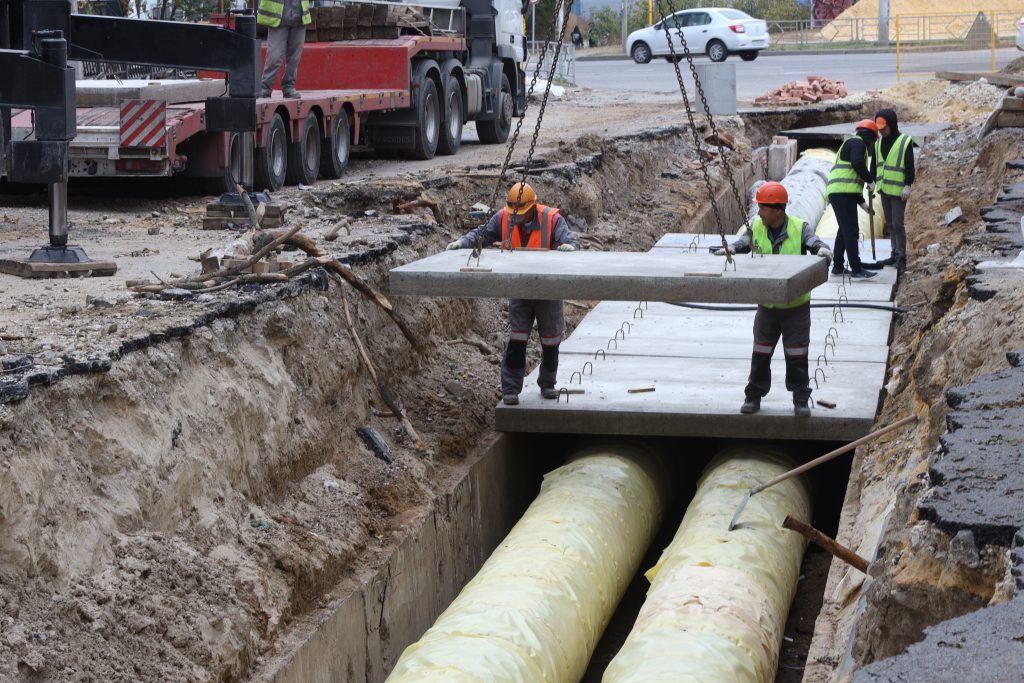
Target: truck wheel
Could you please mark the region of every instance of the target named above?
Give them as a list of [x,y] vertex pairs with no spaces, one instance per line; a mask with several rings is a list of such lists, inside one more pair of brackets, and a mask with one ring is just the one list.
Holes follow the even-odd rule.
[[314,184],[317,178],[321,161],[321,136],[319,122],[315,114],[311,112],[307,115],[302,124],[298,139],[288,146],[287,184],[300,184],[310,185]]
[[425,160],[433,158],[437,150],[441,129],[441,107],[436,86],[433,80],[425,76],[421,86],[421,94],[417,103],[417,126],[414,137],[415,137],[414,147],[406,152],[409,159]]
[[437,153],[443,155],[452,155],[456,154],[461,145],[463,126],[463,101],[461,87],[457,79],[449,76],[445,92],[446,103],[444,123],[438,143]]
[[335,117],[331,125],[331,136],[323,140],[320,165],[320,175],[325,178],[335,179],[341,176],[349,160],[350,144],[350,127],[347,112],[342,108]]
[[241,167],[241,135],[237,133],[230,133],[228,140],[228,147],[226,165],[221,174],[217,176],[205,177],[201,179],[202,191],[207,194],[220,195],[226,193],[237,192],[236,183],[241,183],[242,172]]
[[284,186],[288,163],[287,158],[287,149],[288,145],[287,132],[283,119],[279,113],[275,113],[270,122],[265,147],[256,147],[254,165],[254,189],[275,191],[279,190]]
[[487,144],[496,144],[503,143],[507,140],[512,124],[512,108],[513,102],[510,83],[506,74],[502,73],[498,109],[498,115],[496,119],[481,121],[476,121],[476,129],[481,142]]

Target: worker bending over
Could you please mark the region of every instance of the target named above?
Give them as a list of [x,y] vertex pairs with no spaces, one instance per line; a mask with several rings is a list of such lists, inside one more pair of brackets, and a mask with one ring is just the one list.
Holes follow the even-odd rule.
[[875,117],[879,135],[875,148],[875,177],[882,204],[885,221],[889,227],[892,241],[892,252],[890,257],[867,267],[879,268],[888,265],[895,265],[900,272],[906,268],[906,253],[905,210],[915,178],[914,147],[915,142],[911,136],[900,132],[896,111],[886,108],[878,111]]
[[[751,414],[760,410],[761,398],[769,393],[771,385],[771,358],[781,335],[783,343],[786,366],[786,388],[793,393],[794,414],[801,417],[810,417],[809,397],[808,354],[810,334],[810,292],[786,304],[759,304],[754,318],[751,369],[740,413]],[[810,252],[832,262],[832,252],[805,220],[787,214],[788,192],[780,182],[766,182],[757,191],[755,197],[758,207],[758,216],[752,224],[751,232],[742,235],[730,246],[736,253],[747,253],[753,249],[762,254],[799,255]],[[719,249],[714,254],[725,255],[725,249]]]
[[869,196],[874,190],[874,178],[869,169],[869,148],[876,140],[878,129],[874,120],[864,119],[857,124],[855,135],[844,141],[837,152],[827,183],[826,198],[833,208],[838,227],[835,243],[835,259],[832,265],[832,274],[844,275],[844,257],[849,260],[851,278],[864,279],[875,277],[875,273],[864,269],[859,254],[859,221],[857,211],[858,206],[871,214],[873,207],[865,203],[863,193],[865,184],[869,184]]
[[[497,212],[486,225],[477,228],[447,245],[448,250],[467,248],[480,244],[485,246],[500,242],[512,249],[527,249],[575,251],[580,248],[579,240],[556,208],[539,204],[534,189],[527,183],[517,183],[508,191],[506,207]],[[508,308],[510,332],[501,367],[501,387],[504,405],[518,405],[525,374],[527,344],[536,319],[542,348],[542,357],[538,380],[542,396],[548,399],[557,398],[556,381],[560,342],[565,328],[563,302],[559,300],[510,299]]]

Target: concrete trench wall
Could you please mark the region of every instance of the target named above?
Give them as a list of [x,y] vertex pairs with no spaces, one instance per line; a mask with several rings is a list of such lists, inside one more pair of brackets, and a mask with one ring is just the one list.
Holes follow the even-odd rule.
[[294,631],[280,648],[291,650],[286,659],[273,661],[249,679],[269,683],[377,683],[385,679],[407,645],[416,641],[472,577],[522,514],[539,484],[540,467],[523,467],[523,438],[499,436],[459,482],[434,502],[431,512],[413,521],[414,528],[380,569],[330,609],[327,617]]

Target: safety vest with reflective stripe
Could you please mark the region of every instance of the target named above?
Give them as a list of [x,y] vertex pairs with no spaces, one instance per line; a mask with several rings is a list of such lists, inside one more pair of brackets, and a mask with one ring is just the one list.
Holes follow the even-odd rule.
[[[276,27],[280,26],[284,12],[284,2],[276,0],[260,0],[257,12],[257,23],[271,27]],[[307,25],[311,24],[311,18],[308,0],[300,0],[302,15],[302,24]]]
[[[787,237],[779,247],[778,255],[801,255],[803,251],[802,235],[804,226],[806,222],[799,218],[792,216],[787,216],[788,220],[786,226]],[[759,254],[774,254],[774,247],[767,228],[762,219],[758,216],[752,224],[752,232],[753,244]],[[786,304],[761,304],[768,308],[778,308],[783,309],[794,308],[809,302],[811,298],[809,291],[796,299]]]
[[877,186],[880,193],[893,196],[899,196],[902,192],[905,185],[905,163],[907,146],[914,144],[911,136],[901,133],[892,144],[887,155],[883,160],[881,148],[881,140],[876,141],[876,164],[882,164],[877,175]]
[[510,223],[508,210],[504,208],[500,210],[502,237],[502,244],[509,244],[512,249],[524,248],[550,250],[555,228],[559,214],[559,209],[543,205],[538,203],[536,205],[539,227],[531,232],[526,245],[522,243],[519,228],[513,229],[510,243],[509,236]]
[[[836,154],[835,161],[828,178],[826,190],[826,199],[832,194],[840,193],[845,194],[863,194],[864,183],[854,168],[851,162],[843,161],[840,156],[844,146],[853,138],[848,138],[840,147]],[[865,166],[868,162],[868,155],[867,148],[865,145]]]

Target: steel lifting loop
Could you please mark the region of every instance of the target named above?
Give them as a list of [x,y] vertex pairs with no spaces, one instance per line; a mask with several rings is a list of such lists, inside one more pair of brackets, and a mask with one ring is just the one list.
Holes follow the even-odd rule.
[[845,283],[840,283],[837,287],[837,296],[841,296],[845,294],[846,294],[846,287]]
[[834,356],[835,352],[835,345],[834,341],[829,341],[827,337],[824,346],[826,350],[830,347],[832,348],[833,354]]
[[605,350],[601,349],[597,349],[599,350],[596,350],[594,356],[594,360],[596,360],[598,356],[600,353],[602,357],[602,361],[606,359],[606,355]]
[[818,373],[821,372],[822,382],[827,381],[827,376],[824,370],[819,367],[815,367],[814,378],[816,388],[819,388],[818,381]]
[[833,322],[845,322],[845,318],[842,312],[842,309],[838,307],[833,307]]
[[840,294],[839,300],[841,303],[841,305],[849,305],[849,301],[848,297],[845,293],[841,295]]
[[581,371],[574,371],[570,377],[569,384],[573,384],[573,378],[574,378],[578,375],[580,379],[579,378],[579,383],[582,384],[582,379],[583,375]]
[[621,324],[620,329],[626,328],[626,333],[631,333],[632,329],[631,323],[628,322],[630,321],[623,321],[622,326]]
[[836,340],[834,336],[833,336],[831,332],[830,332],[825,335],[825,342],[826,344],[830,343],[834,344]]
[[556,403],[560,402],[562,395],[564,395],[566,399],[566,402],[568,405],[570,393],[568,389],[564,387],[561,387],[556,398]]
[[619,338],[619,334],[623,335],[621,336],[622,340],[625,340],[626,333],[620,328],[615,331],[614,339],[618,340]]
[[828,334],[833,335],[834,339],[838,339],[838,330],[834,327],[830,327],[828,331]]
[[643,316],[643,310],[638,306],[636,307],[633,313],[633,318],[636,319],[638,314],[639,312],[639,316],[642,320]]
[[647,310],[649,307],[649,302],[645,300],[644,301],[640,301],[638,305],[642,305],[644,310]]
[[[593,374],[593,365],[591,361],[588,361],[584,363],[581,373],[591,375]],[[591,371],[587,372],[588,365]]]
[[[828,357],[828,350],[830,347],[829,343],[824,346],[823,354],[827,360]],[[835,350],[834,345],[831,345],[831,346],[833,353],[833,359],[835,355]]]
[[819,355],[816,362],[816,367],[819,367],[823,359],[827,367],[829,365],[828,358],[824,355],[826,354],[819,354]]
[[606,349],[610,349],[613,347],[610,345],[614,344],[615,346],[615,350],[617,350],[617,341],[614,339],[610,339],[606,345]]

